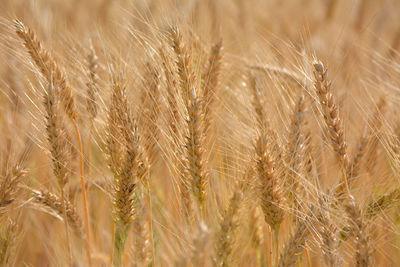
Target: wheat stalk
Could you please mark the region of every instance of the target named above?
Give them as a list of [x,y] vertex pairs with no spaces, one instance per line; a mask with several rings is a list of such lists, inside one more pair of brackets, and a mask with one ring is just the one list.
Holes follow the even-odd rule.
[[90,267],[91,265],[90,230],[88,215],[87,193],[86,193],[84,177],[84,168],[83,151],[80,133],[77,123],[78,115],[75,105],[75,101],[71,89],[67,83],[64,73],[59,69],[57,64],[46,50],[42,46],[39,40],[36,39],[35,33],[31,29],[26,27],[20,20],[14,20],[14,27],[15,25],[17,35],[23,40],[26,48],[32,59],[48,82],[49,83],[54,83],[55,88],[57,89],[57,93],[64,108],[64,111],[70,119],[74,127],[77,139],[79,151],[80,176],[82,191],[82,200],[85,222],[85,230],[87,238],[86,246],[87,258]]

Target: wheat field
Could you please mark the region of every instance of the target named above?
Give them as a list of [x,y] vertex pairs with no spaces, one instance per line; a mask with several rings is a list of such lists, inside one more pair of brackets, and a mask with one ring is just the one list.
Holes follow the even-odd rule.
[[301,266],[400,266],[400,111],[400,2],[396,0],[80,0],[0,0],[0,198],[0,266]]

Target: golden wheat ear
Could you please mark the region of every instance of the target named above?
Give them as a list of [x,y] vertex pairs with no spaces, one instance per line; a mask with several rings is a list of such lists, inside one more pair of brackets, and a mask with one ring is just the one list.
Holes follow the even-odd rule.
[[187,134],[185,140],[185,144],[184,148],[186,152],[186,172],[190,177],[190,182],[193,195],[197,200],[199,212],[204,219],[205,214],[206,194],[206,189],[208,182],[208,173],[206,169],[207,163],[204,153],[204,129],[201,121],[202,117],[201,102],[195,89],[196,87],[196,77],[192,71],[191,57],[184,44],[182,36],[178,28],[174,28],[170,33],[172,41],[172,47],[177,58],[176,63],[177,66],[181,92],[183,97],[187,114],[186,126],[187,124]]
[[284,249],[280,256],[279,261],[277,266],[280,267],[294,266],[297,260],[298,255],[302,253],[306,241],[310,233],[306,225],[305,221],[299,221],[296,226],[295,232],[292,235],[285,245]]
[[215,250],[216,257],[215,262],[217,266],[231,266],[232,259],[231,258],[235,241],[235,238],[237,234],[237,229],[239,226],[238,219],[243,197],[243,192],[239,187],[234,193],[229,202],[228,206],[225,210],[222,216],[222,219],[220,223],[220,228],[216,235],[216,239]]
[[271,144],[268,134],[269,123],[264,110],[264,101],[262,98],[256,83],[255,77],[251,75],[249,79],[250,88],[253,94],[253,105],[257,119],[257,127],[258,135],[255,142],[255,163],[257,175],[261,185],[261,204],[265,217],[266,222],[270,225],[272,229],[278,229],[284,218],[284,211],[283,207],[284,199],[280,183],[276,175],[275,164],[269,145]]
[[25,48],[30,55],[35,64],[39,69],[42,74],[49,83],[52,82],[59,91],[60,99],[63,105],[65,112],[72,121],[76,121],[78,117],[78,114],[76,110],[74,97],[73,97],[71,88],[69,86],[66,80],[65,75],[60,69],[57,64],[48,51],[44,49],[41,43],[37,38],[33,30],[25,26],[22,22],[18,20],[14,20],[14,24],[17,34],[24,43]]
[[[56,212],[59,216],[64,217],[64,209],[62,201],[60,197],[50,192],[42,190],[40,191],[31,189],[33,196],[33,200],[37,203],[42,205]],[[68,225],[72,228],[75,235],[80,238],[86,238],[83,229],[83,224],[81,219],[74,205],[69,201],[65,200],[64,206],[65,204],[66,217],[68,221]]]
[[203,115],[204,131],[206,136],[210,135],[209,134],[209,130],[213,116],[212,112],[213,110],[213,104],[214,104],[220,81],[222,62],[223,44],[222,40],[221,40],[212,46],[208,62],[207,68],[202,76],[203,88],[203,94],[202,98],[203,108]]
[[371,254],[372,252],[369,237],[369,233],[367,229],[367,225],[364,218],[358,205],[351,201],[351,202],[345,205],[345,209],[348,216],[349,223],[350,227],[350,235],[355,238],[356,247],[355,256],[354,254],[355,262],[355,266],[359,266],[362,267],[366,266],[370,266],[371,262]]
[[340,164],[342,171],[342,187],[347,196],[350,197],[350,193],[348,183],[348,179],[346,171],[349,167],[350,163],[347,150],[347,144],[345,140],[343,123],[339,115],[339,111],[336,105],[331,89],[331,83],[328,79],[328,71],[321,62],[313,62],[314,70],[314,87],[317,94],[324,119],[331,142],[332,147]]

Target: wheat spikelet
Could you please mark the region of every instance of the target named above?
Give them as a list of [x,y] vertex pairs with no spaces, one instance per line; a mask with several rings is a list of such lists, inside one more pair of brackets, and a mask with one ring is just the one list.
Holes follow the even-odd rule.
[[361,167],[362,160],[365,154],[368,142],[368,138],[367,138],[364,133],[360,138],[360,139],[357,145],[357,149],[355,154],[354,154],[350,163],[347,170],[347,177],[349,177],[349,183],[353,182],[353,178],[357,177]]
[[98,72],[98,58],[95,51],[93,47],[91,47],[90,52],[87,57],[87,67],[89,75],[89,81],[87,82],[86,109],[88,111],[91,122],[92,121],[96,118],[97,114],[98,114],[97,99],[96,95],[98,91],[97,83],[98,77],[97,70]]
[[386,96],[382,96],[377,104],[377,108],[374,113],[368,124],[369,124],[368,137],[367,151],[366,155],[365,164],[366,169],[370,176],[374,177],[375,173],[375,169],[377,164],[376,161],[378,150],[379,140],[379,136],[383,123],[383,119],[387,106]]
[[191,92],[193,90],[194,80],[195,78],[193,73],[190,68],[191,66],[191,58],[189,53],[182,39],[182,35],[180,32],[179,28],[175,27],[177,28],[172,29],[170,33],[172,40],[172,47],[174,51],[177,58],[176,63],[178,73],[179,77],[179,83],[182,95],[186,106],[188,106]]
[[[63,216],[64,210],[62,200],[56,195],[52,193],[47,191],[43,191],[31,190],[32,192],[34,201],[47,207],[56,212],[59,216]],[[83,226],[82,221],[75,208],[73,204],[67,200],[65,200],[65,207],[68,223],[68,224],[73,230],[77,237],[85,238],[83,230]]]
[[298,254],[299,254],[303,251],[306,240],[310,232],[306,225],[306,223],[304,220],[300,220],[296,225],[296,229],[294,233],[286,243],[282,253],[281,253],[278,264],[279,267],[294,267],[296,264]]
[[360,210],[354,202],[345,205],[345,209],[349,217],[350,235],[355,237],[356,246],[355,259],[355,266],[362,267],[370,266],[371,262],[371,250],[369,242],[369,236],[366,228],[367,226],[364,220]]
[[143,88],[141,96],[141,115],[139,119],[138,124],[143,128],[142,135],[146,137],[146,139],[143,146],[145,150],[148,157],[149,162],[153,163],[156,153],[156,145],[158,142],[159,135],[159,131],[158,127],[157,120],[160,114],[161,109],[160,104],[160,77],[159,70],[155,68],[152,64],[148,62],[145,67],[145,73],[143,83]]
[[249,228],[252,232],[251,234],[251,238],[252,246],[256,249],[258,249],[261,244],[263,240],[263,230],[260,218],[263,212],[255,207],[251,212],[249,222]]
[[16,164],[12,169],[11,171],[7,173],[3,176],[2,174],[0,177],[0,215],[3,213],[5,208],[9,205],[14,202],[17,196],[17,194],[19,190],[18,185],[25,176],[27,172],[25,168],[20,164]]
[[172,64],[171,64],[169,59],[164,51],[164,49],[160,49],[159,52],[161,59],[165,77],[166,83],[167,98],[169,114],[168,124],[170,127],[171,134],[174,140],[176,146],[179,138],[181,117],[178,109],[177,96],[176,97],[178,84],[176,80],[175,75]]
[[3,266],[14,266],[16,257],[15,252],[17,245],[19,234],[21,232],[21,228],[17,224],[19,218],[15,219],[12,216],[15,210],[18,211],[20,210],[13,204],[22,199],[21,189],[21,185],[28,172],[26,167],[28,155],[30,155],[32,142],[27,141],[15,164],[10,167],[11,147],[12,145],[10,141],[7,145],[8,153],[6,163],[0,171],[0,264]]
[[142,200],[137,209],[137,215],[133,223],[134,241],[135,255],[135,259],[136,263],[140,266],[144,266],[149,263],[150,255],[150,248],[149,227],[145,220],[147,211],[143,201]]
[[329,204],[326,199],[320,198],[320,206],[319,211],[317,215],[317,219],[320,224],[319,228],[319,232],[321,236],[322,241],[321,248],[324,255],[324,261],[327,266],[331,267],[340,266],[341,264],[341,260],[339,256],[338,249],[338,240],[336,236],[337,234],[337,227],[333,223],[333,221],[330,215]]
[[208,62],[207,68],[202,78],[203,82],[203,110],[204,132],[207,137],[212,117],[211,113],[216,92],[219,83],[220,75],[222,64],[222,53],[223,47],[222,40],[221,40],[212,46]]
[[17,225],[14,221],[10,220],[7,221],[7,222],[1,221],[0,232],[0,264],[3,266],[12,266],[16,263],[14,263],[14,258],[13,258],[15,251],[15,241],[18,230],[18,226]]
[[215,249],[216,251],[216,257],[215,262],[216,266],[231,266],[231,256],[236,236],[236,231],[238,227],[238,216],[239,210],[243,196],[243,192],[239,188],[233,195],[229,202],[229,204],[222,217],[219,231],[217,232]]
[[381,212],[398,202],[400,199],[400,189],[396,188],[390,192],[381,196],[375,200],[370,201],[366,209],[365,216],[367,219],[371,219],[375,217]]
[[299,197],[299,189],[298,187],[299,183],[298,179],[301,175],[304,167],[308,162],[305,162],[304,158],[307,156],[305,152],[306,146],[305,144],[307,140],[306,140],[303,132],[306,125],[306,122],[304,116],[305,110],[304,95],[301,95],[299,98],[294,110],[289,138],[288,150],[287,155],[287,162],[288,166],[287,177],[285,180],[287,190],[289,195],[289,199],[294,203],[296,207],[299,205],[297,198]]

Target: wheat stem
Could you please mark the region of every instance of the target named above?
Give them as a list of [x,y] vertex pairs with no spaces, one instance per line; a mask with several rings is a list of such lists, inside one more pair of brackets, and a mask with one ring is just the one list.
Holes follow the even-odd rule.
[[91,256],[90,235],[90,229],[88,213],[87,195],[85,182],[84,177],[84,168],[83,151],[80,132],[77,124],[76,121],[72,121],[73,126],[76,134],[78,144],[79,156],[80,178],[81,187],[82,195],[82,200],[84,215],[84,219],[86,238],[86,254],[89,266],[92,266]]
[[72,260],[71,245],[71,241],[68,226],[68,222],[66,209],[64,193],[64,188],[61,188],[61,199],[63,211],[63,215],[65,228],[66,234],[67,244],[68,262],[69,266],[73,267],[72,266]]
[[147,196],[148,206],[149,210],[148,219],[150,235],[150,242],[152,257],[152,266],[155,266],[155,253],[154,249],[153,232],[152,213],[152,205],[150,188],[148,180],[147,180],[146,184]]

